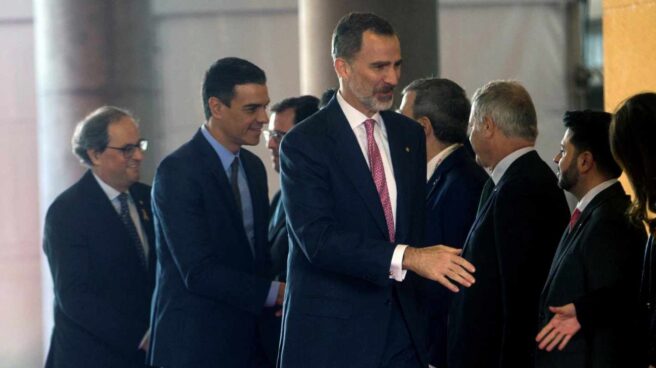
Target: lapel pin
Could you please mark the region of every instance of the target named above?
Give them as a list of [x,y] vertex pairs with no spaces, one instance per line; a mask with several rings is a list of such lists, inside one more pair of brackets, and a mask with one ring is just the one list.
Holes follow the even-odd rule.
[[142,219],[147,222],[149,221],[149,217],[145,209],[143,208],[141,208],[142,215]]
[[409,147],[405,147],[405,151],[408,152],[410,152],[410,148]]

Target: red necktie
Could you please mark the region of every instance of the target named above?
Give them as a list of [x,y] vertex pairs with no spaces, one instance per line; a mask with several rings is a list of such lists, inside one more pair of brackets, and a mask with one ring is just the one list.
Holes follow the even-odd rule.
[[571,216],[569,224],[569,231],[571,232],[573,229],[581,214],[581,212],[578,208],[576,209],[575,209]]
[[374,138],[374,129],[376,121],[372,119],[368,119],[364,122],[365,126],[367,139],[367,151],[372,175],[383,209],[388,229],[390,242],[395,242],[395,228],[391,203],[385,176],[383,164],[379,148]]

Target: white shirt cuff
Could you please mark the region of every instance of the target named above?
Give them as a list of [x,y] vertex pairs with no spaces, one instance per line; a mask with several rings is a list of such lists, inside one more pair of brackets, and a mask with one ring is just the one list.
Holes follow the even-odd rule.
[[402,264],[404,253],[408,245],[398,244],[395,249],[392,258],[391,262],[389,278],[399,282],[403,281],[406,275],[407,271],[402,269]]
[[275,306],[279,288],[280,286],[280,282],[278,281],[272,281],[271,284],[264,306],[267,307],[271,307]]

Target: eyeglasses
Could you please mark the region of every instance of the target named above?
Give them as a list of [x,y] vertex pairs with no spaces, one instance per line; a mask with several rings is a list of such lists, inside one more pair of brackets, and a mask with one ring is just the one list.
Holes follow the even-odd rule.
[[148,145],[148,140],[144,139],[140,139],[136,144],[127,144],[122,147],[117,147],[107,146],[106,148],[122,151],[124,157],[128,159],[132,158],[137,149],[143,152],[147,151]]
[[267,129],[263,130],[264,139],[267,141],[271,140],[269,139],[273,139],[277,142],[280,143],[282,139],[287,132],[277,131],[279,130],[270,130]]

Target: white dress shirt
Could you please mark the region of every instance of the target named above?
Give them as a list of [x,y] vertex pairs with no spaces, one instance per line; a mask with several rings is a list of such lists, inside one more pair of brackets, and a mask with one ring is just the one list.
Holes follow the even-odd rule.
[[[337,91],[337,100],[353,131],[366,161],[370,167],[368,155],[366,130],[364,123],[366,119],[372,119],[376,121],[374,132],[374,138],[381,154],[387,187],[391,204],[394,223],[396,227],[397,190],[389,147],[386,127],[381,115],[377,113],[370,117],[367,116],[353,107],[342,97],[341,92]],[[399,244],[395,248],[391,262],[390,271],[390,278],[399,281],[403,281],[407,271],[402,269],[403,254],[408,245]]]
[[493,181],[496,186],[509,167],[520,157],[536,149],[532,146],[528,146],[517,150],[511,153],[502,159],[494,168],[490,176]]
[[610,179],[599,184],[593,188],[588,191],[580,200],[575,207],[582,213],[592,200],[601,192],[619,181],[616,179]]
[[436,155],[427,163],[426,180],[428,182],[441,162],[442,162],[452,153],[463,145],[459,143],[455,143],[447,147],[441,151]]
[[[144,233],[137,209],[133,199],[129,192],[125,192],[128,196],[128,204],[130,216],[136,228],[139,238],[140,238],[146,260],[148,260],[149,254],[148,240]],[[120,217],[120,202],[118,197],[121,193],[106,183],[94,173],[95,178],[102,189],[119,215]]]

